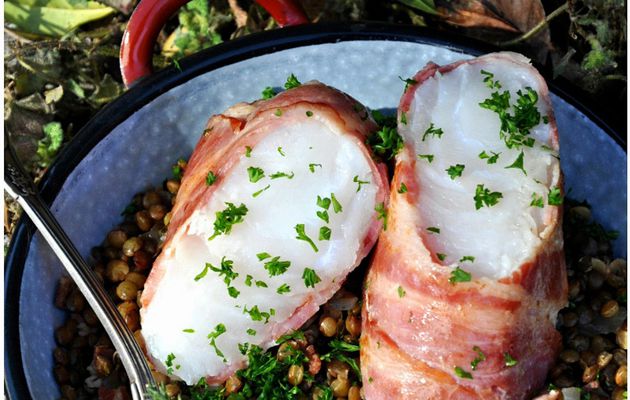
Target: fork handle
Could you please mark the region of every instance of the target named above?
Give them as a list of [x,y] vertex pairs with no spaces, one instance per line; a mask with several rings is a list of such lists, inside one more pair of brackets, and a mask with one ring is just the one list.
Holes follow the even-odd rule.
[[129,328],[109,296],[90,267],[89,267],[41,197],[32,181],[19,162],[5,134],[5,189],[20,205],[55,253],[97,316],[111,340],[116,350],[120,354],[123,365],[129,377],[133,400],[148,399],[146,392],[147,387],[156,385],[143,353]]

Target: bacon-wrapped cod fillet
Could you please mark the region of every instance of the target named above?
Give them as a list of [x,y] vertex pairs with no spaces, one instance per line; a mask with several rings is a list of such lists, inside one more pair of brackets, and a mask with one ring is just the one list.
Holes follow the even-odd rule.
[[558,157],[558,135],[547,86],[528,60],[514,53],[497,53],[445,66],[429,64],[415,76],[402,98],[398,113],[398,129],[406,144],[397,157],[389,205],[387,230],[382,233],[365,284],[361,346],[361,365],[366,399],[525,399],[541,386],[562,342],[555,328],[556,314],[567,303],[567,286],[561,227],[562,178]]
[[282,335],[301,326],[340,288],[348,273],[354,269],[374,245],[382,225],[374,208],[388,199],[388,182],[382,165],[376,164],[365,144],[366,136],[377,128],[356,101],[332,88],[313,82],[287,91],[269,100],[237,105],[211,119],[187,166],[172,214],[165,244],[146,283],[142,299],[142,331],[149,355],[158,369],[192,384],[204,377],[209,384],[220,383],[245,364],[247,357],[241,352],[246,344],[269,348]]

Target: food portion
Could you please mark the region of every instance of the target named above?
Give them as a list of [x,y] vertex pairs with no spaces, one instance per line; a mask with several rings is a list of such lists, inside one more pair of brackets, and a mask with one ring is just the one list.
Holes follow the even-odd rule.
[[441,67],[431,63],[409,81],[398,111],[398,129],[406,144],[396,159],[386,230],[382,233],[365,284],[361,359],[366,398],[422,398],[426,399],[477,398],[524,399],[539,389],[561,345],[561,336],[555,329],[557,312],[567,304],[567,286],[562,237],[562,180],[558,157],[558,135],[545,82],[524,57],[511,53],[497,53]]
[[[280,337],[265,350],[255,345],[243,346],[247,363],[220,385],[209,385],[203,378],[190,386],[168,371],[181,369],[180,357],[170,352],[162,369],[152,371],[158,385],[149,391],[149,399],[285,398],[290,399],[381,398],[385,382],[393,383],[392,397],[417,398],[414,387],[401,395],[395,389],[417,378],[429,386],[443,378],[445,390],[453,389],[462,398],[476,397],[474,389],[460,388],[452,382],[459,378],[470,387],[482,379],[487,383],[492,374],[481,368],[492,362],[500,379],[528,359],[515,352],[497,356],[479,344],[479,337],[472,337],[478,347],[470,349],[459,342],[459,321],[498,343],[506,330],[488,333],[505,322],[488,315],[482,296],[473,289],[448,294],[443,300],[433,298],[435,319],[430,322],[436,333],[438,345],[454,353],[473,354],[443,373],[400,352],[393,335],[409,323],[409,318],[385,332],[390,340],[383,340],[382,331],[368,330],[369,342],[364,338],[362,358],[371,373],[374,359],[366,361],[366,353],[374,354],[385,367],[385,381],[374,374],[361,374],[358,339],[362,332],[360,288],[369,258],[344,281],[341,289],[298,329]],[[625,399],[627,382],[626,261],[613,258],[610,242],[615,236],[592,220],[588,206],[559,198],[564,206],[564,238],[569,280],[569,305],[559,313],[557,326],[562,336],[562,349],[546,377],[545,385],[535,395],[550,392],[544,399],[557,399],[561,389],[565,399],[596,398]],[[173,177],[164,180],[162,186],[137,194],[121,214],[124,218],[91,253],[94,270],[116,302],[120,312],[142,347],[146,349],[139,317],[145,293],[155,292],[155,285],[145,286],[145,281],[161,251],[166,229],[176,230],[191,215],[178,199],[202,198],[203,189],[221,182],[215,166],[219,159],[208,156],[229,154],[246,130],[242,129],[244,117],[265,103],[239,104],[214,120],[215,126],[203,139],[204,147],[216,149],[187,162],[180,160],[173,168]],[[63,278],[56,289],[55,304],[69,314],[65,323],[57,328],[54,375],[64,399],[89,398],[129,398],[128,381],[119,358],[96,317],[70,279]],[[376,204],[376,216],[387,223],[387,233],[397,229],[391,225],[400,217],[403,204],[411,217],[419,220],[417,204],[420,185],[414,179],[398,180],[391,189],[400,195],[388,214],[385,202]],[[397,132],[395,119],[374,111],[372,115],[381,126],[366,140],[376,158],[389,161],[403,149],[403,141]],[[481,272],[472,269],[474,255],[449,256],[447,251],[436,254],[438,261],[447,260],[441,268],[449,270],[448,260],[457,258],[459,269],[450,270],[454,290],[469,279],[474,283]],[[412,307],[405,301],[419,298],[417,286],[402,283],[393,286],[396,294],[388,299],[391,314]],[[402,253],[389,256],[403,266],[401,282],[416,281],[439,294],[446,289],[422,280],[425,276],[410,272],[411,261]],[[444,173],[454,180],[467,177],[471,159],[450,159]],[[316,103],[347,102],[337,92],[327,89],[309,93]],[[500,165],[502,154],[478,153],[489,167]],[[524,375],[508,387],[506,396],[520,396]],[[420,80],[408,79],[406,91],[412,104]],[[446,130],[435,123],[426,136],[445,139]],[[352,108],[362,123],[370,124],[365,109],[355,103]],[[366,184],[358,175],[351,178],[356,193],[363,192]],[[443,227],[438,218],[427,230],[432,235],[441,235]],[[160,316],[167,323],[184,311],[174,308]],[[199,282],[217,271],[204,266],[195,277]],[[523,167],[530,176],[528,157],[537,157],[524,148]],[[403,134],[411,144],[402,121],[410,121],[408,108],[400,117]],[[427,162],[433,156],[430,166],[438,160],[436,149],[422,154]],[[258,145],[246,144],[245,157],[250,159]],[[508,86],[498,76],[485,82],[498,90],[495,82]],[[546,345],[530,351],[532,355],[550,353]],[[284,86],[288,89],[300,85],[292,75]],[[510,284],[505,292],[516,289],[514,298],[526,291]],[[265,99],[275,96],[271,87],[262,92]],[[527,332],[523,321],[513,316],[512,321]],[[488,281],[489,293],[496,293],[496,282]],[[201,300],[212,306],[213,296],[203,296]],[[402,248],[399,236],[387,239]],[[463,304],[462,310],[452,310],[456,300]],[[276,179],[269,179],[269,188],[257,195],[269,192]],[[415,246],[420,240],[413,237],[406,246]],[[427,309],[426,304],[418,300],[418,310]],[[258,166],[266,175],[277,172]],[[229,286],[223,281],[222,290],[230,294]],[[301,91],[289,90],[284,99]],[[504,196],[507,188],[493,189]],[[320,251],[319,238],[311,238]],[[261,175],[257,169],[252,175],[254,180]],[[537,109],[544,106],[543,100],[538,99]],[[179,204],[174,215],[171,209],[174,203]],[[413,168],[408,166],[409,177],[413,178]],[[469,317],[472,308],[478,321]],[[406,227],[416,237],[415,227]],[[492,273],[500,270],[494,267],[485,272]],[[455,149],[457,140],[446,147]],[[440,318],[452,318],[446,325]],[[276,287],[269,296],[279,295]],[[519,97],[511,92],[511,102]],[[246,183],[252,184],[248,170]],[[352,120],[346,120],[346,126],[353,126]],[[396,177],[404,170],[398,167]],[[330,219],[332,201],[327,213]],[[470,293],[470,306],[465,304]],[[540,202],[532,200],[537,209]],[[428,337],[431,333],[417,331]]]
[[376,239],[381,226],[376,209],[386,201],[388,190],[384,170],[373,161],[364,140],[376,127],[356,101],[337,91],[318,83],[309,83],[287,91],[270,100],[238,105],[211,119],[189,162],[174,206],[165,244],[146,283],[142,298],[142,331],[148,354],[158,369],[191,385],[204,377],[208,383],[221,383],[246,363],[248,348],[257,346],[267,350],[282,335],[300,327],[340,288],[345,278],[370,250]]

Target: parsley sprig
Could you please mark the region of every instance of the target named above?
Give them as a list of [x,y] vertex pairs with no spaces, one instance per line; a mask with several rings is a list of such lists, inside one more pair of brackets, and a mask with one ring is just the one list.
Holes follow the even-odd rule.
[[207,240],[212,240],[216,237],[222,234],[228,234],[232,231],[232,226],[243,221],[243,217],[247,214],[248,210],[246,206],[242,203],[237,207],[232,203],[226,201],[227,208],[222,211],[216,212],[215,215],[216,219],[214,223],[214,234]]
[[214,348],[216,353],[218,357],[222,358],[224,363],[226,363],[227,359],[225,358],[224,353],[220,350],[216,344],[216,339],[220,336],[226,332],[226,328],[224,324],[220,323],[219,323],[212,332],[207,335],[208,339],[210,339],[210,346]]
[[344,341],[336,339],[331,340],[329,343],[330,351],[320,357],[322,361],[330,361],[334,359],[347,363],[352,369],[358,378],[361,379],[361,373],[357,362],[352,353],[358,353],[360,349],[359,345],[348,343]]
[[434,137],[441,138],[444,133],[442,129],[440,128],[436,128],[434,124],[435,123],[430,123],[429,127],[427,128],[422,137],[421,140],[424,141],[430,136]]
[[471,362],[471,368],[474,372],[476,370],[479,363],[486,360],[486,356],[478,346],[474,346],[473,349],[477,354],[477,355]]
[[309,267],[305,268],[303,273],[302,278],[304,281],[305,286],[308,288],[314,288],[317,283],[321,282],[321,279],[317,274],[314,269],[308,268]]
[[312,248],[315,252],[319,252],[317,247],[311,238],[306,234],[305,229],[305,225],[303,224],[297,224],[294,228],[297,234],[296,239],[307,242]]
[[504,197],[501,192],[491,192],[489,189],[485,188],[483,184],[477,184],[476,190],[474,198],[475,204],[475,208],[478,210],[484,206],[489,207],[496,205],[500,199]]
[[397,131],[396,126],[382,126],[380,129],[368,137],[367,142],[371,149],[374,155],[384,160],[390,160],[404,147],[403,139]]
[[453,270],[451,271],[451,275],[449,279],[449,283],[453,284],[461,282],[470,282],[472,279],[472,274],[462,269],[458,266]]
[[[534,138],[528,136],[531,130],[541,122],[541,115],[536,106],[538,99],[538,93],[530,87],[527,87],[523,90],[518,90],[516,94],[517,95],[516,104],[511,104],[511,94],[508,90],[502,91],[497,90],[491,93],[490,97],[479,103],[480,107],[490,110],[498,114],[501,124],[499,135],[509,149],[514,148],[519,149],[523,146],[532,147],[535,141]],[[494,89],[501,89],[501,83],[494,79],[494,74],[482,70],[482,75],[484,75],[484,81],[489,88]]]
[[290,261],[285,261],[281,260],[279,256],[273,257],[267,253],[260,253],[256,255],[260,262],[261,261],[271,258],[271,260],[265,262],[264,267],[268,272],[270,277],[276,276],[285,273],[288,268],[290,267],[291,263]]

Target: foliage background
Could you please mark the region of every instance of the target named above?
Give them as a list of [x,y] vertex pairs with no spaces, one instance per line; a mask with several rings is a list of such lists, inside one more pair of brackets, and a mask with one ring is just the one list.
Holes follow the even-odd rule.
[[[128,18],[137,0],[5,0],[4,5],[5,26],[4,31],[4,106],[5,128],[22,161],[35,181],[39,180],[60,150],[99,109],[124,92],[118,64],[119,46]],[[397,0],[301,0],[301,4],[314,23],[365,20],[414,25],[475,38],[501,48],[522,52],[532,58],[548,78],[571,83],[581,100],[625,137],[626,131],[627,105],[626,5],[624,0]],[[249,34],[278,27],[265,11],[251,0],[192,0],[171,19],[161,33],[154,52],[154,64],[159,68],[175,64],[180,58],[211,46]],[[19,207],[5,195],[4,221],[5,251],[20,212]]]

